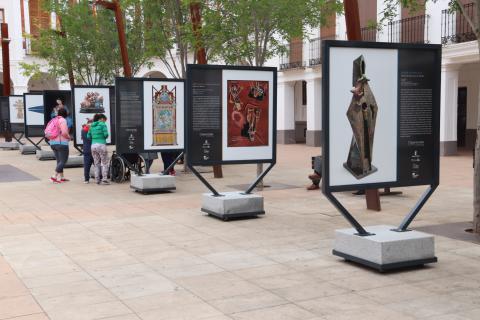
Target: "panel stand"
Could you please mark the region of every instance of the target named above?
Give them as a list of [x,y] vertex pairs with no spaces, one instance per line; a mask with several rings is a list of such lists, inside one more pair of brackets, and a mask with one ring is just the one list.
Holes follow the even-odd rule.
[[211,191],[211,194],[207,193],[203,194],[202,208],[201,211],[225,221],[234,218],[250,218],[265,214],[263,196],[254,194],[252,192],[256,186],[266,175],[273,167],[276,163],[270,163],[269,167],[259,175],[257,177],[255,181],[249,186],[245,192],[225,192],[221,194],[192,166],[188,165],[196,177]]
[[15,134],[15,133],[11,136],[19,143],[17,144],[22,145],[25,143],[21,142],[21,140],[24,136],[24,135],[23,131],[18,138]]
[[325,192],[325,195],[329,200],[340,212],[343,216],[353,227],[352,229],[346,229],[336,230],[335,243],[332,253],[347,260],[375,269],[381,272],[408,267],[419,266],[429,263],[438,262],[434,254],[434,240],[433,236],[416,231],[406,232],[409,231],[408,227],[435,190],[438,185],[431,185],[422,195],[411,211],[407,214],[399,226],[395,228],[390,226],[373,226],[368,228],[370,232],[365,229],[338,200],[331,192]]
[[159,174],[149,174],[149,166],[146,162],[147,174],[135,174],[131,176],[130,181],[130,188],[142,194],[147,194],[167,192],[171,191],[176,190],[176,177],[168,174],[171,168],[180,160],[184,153],[185,152],[181,152],[173,162],[163,171]]

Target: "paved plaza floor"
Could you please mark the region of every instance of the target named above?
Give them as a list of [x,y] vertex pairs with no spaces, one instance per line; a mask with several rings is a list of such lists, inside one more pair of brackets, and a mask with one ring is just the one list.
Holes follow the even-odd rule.
[[[310,170],[310,157],[319,153],[319,149],[298,145],[278,145],[278,163],[266,180],[271,187],[261,192],[265,198],[266,215],[260,218],[225,222],[206,216],[200,212],[201,194],[207,190],[193,175],[180,173],[177,179],[177,191],[169,194],[143,195],[132,192],[127,183],[104,186],[82,184],[82,168],[66,169],[69,183],[54,185],[47,180],[54,168],[53,161],[39,161],[32,155],[22,155],[17,151],[0,151],[0,165],[10,165],[39,180],[16,181],[11,177],[0,184],[0,319],[21,320],[85,320],[90,319],[121,320],[202,319],[206,320],[375,319],[480,319],[480,245],[436,235],[436,251],[439,262],[423,268],[382,274],[345,262],[331,254],[334,229],[349,227],[347,223],[319,191],[305,191]],[[413,224],[413,228],[471,221],[473,172],[471,154],[441,159],[441,185]],[[382,212],[366,211],[364,198],[343,192],[339,197],[364,225],[398,224],[423,191],[423,187],[401,188],[402,195],[382,198]],[[256,165],[224,166],[225,179],[213,179],[211,172],[205,174],[220,191],[233,191],[232,186],[244,185],[254,179]],[[159,171],[160,164],[156,163],[152,171]]]

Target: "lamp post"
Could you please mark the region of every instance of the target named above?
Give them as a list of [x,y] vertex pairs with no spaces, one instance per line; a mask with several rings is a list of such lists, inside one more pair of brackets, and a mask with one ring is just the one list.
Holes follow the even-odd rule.
[[[201,37],[201,18],[200,5],[198,1],[194,1],[190,3],[190,11],[192,26],[194,32],[195,38],[195,52],[198,65],[199,64],[207,64],[206,50],[202,44]],[[222,178],[223,174],[221,165],[213,165],[214,178]]]
[[106,9],[114,11],[116,24],[119,38],[119,42],[124,72],[124,77],[132,77],[132,72],[131,67],[129,61],[128,52],[126,42],[126,37],[124,23],[123,15],[121,9],[120,3],[116,0],[111,1],[96,0],[94,5],[101,5]]
[[[347,32],[347,37],[349,41],[361,41],[362,39],[359,13],[358,0],[344,0],[343,4],[344,4],[345,17]],[[381,211],[380,197],[378,189],[366,189],[365,192],[367,209],[378,211]]]

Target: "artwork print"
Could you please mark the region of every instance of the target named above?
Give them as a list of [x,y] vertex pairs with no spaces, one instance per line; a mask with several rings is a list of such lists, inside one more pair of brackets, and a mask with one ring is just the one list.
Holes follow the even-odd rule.
[[23,97],[11,96],[9,97],[10,117],[10,122],[13,123],[23,123],[24,121],[24,106]]
[[74,128],[75,136],[75,141],[76,145],[83,145],[83,142],[81,138],[82,128],[89,120],[93,120],[95,114],[99,113],[107,115],[107,120],[106,124],[110,134],[106,141],[109,145],[112,141],[112,129],[111,124],[110,87],[82,86],[74,87],[73,111],[75,118]]
[[152,122],[153,120],[152,133],[153,135],[152,146],[177,145],[176,111],[177,103],[177,93],[175,84],[171,86],[162,84],[158,89],[152,85],[152,107],[153,115]]
[[369,80],[365,74],[366,64],[363,55],[361,55],[353,61],[353,76],[352,83],[353,87],[351,90],[352,96],[350,104],[346,115],[351,126],[353,133],[347,160],[344,164],[344,168],[350,172],[356,179],[361,179],[378,170],[372,163],[373,145],[378,107],[373,93],[369,85]]
[[81,102],[80,103],[80,113],[89,113],[93,114],[100,113],[105,113],[104,102],[104,98],[102,94],[97,91],[88,91],[84,96]]
[[39,125],[44,125],[44,114],[43,95],[31,94],[25,94],[25,113],[26,125],[30,126]]
[[268,95],[269,89],[269,85],[268,81],[247,80],[227,80],[227,129],[228,127],[227,143],[228,147],[245,147],[268,146],[269,140],[269,130],[268,125],[269,113],[269,99]]

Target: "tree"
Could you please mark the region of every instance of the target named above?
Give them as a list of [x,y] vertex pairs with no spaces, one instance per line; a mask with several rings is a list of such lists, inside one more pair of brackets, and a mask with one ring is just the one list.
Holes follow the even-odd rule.
[[[116,76],[120,76],[122,69],[120,50],[118,43],[118,37],[113,12],[99,8],[93,8],[90,0],[81,0],[74,5],[68,0],[46,0],[44,10],[55,13],[57,17],[57,29],[43,29],[38,39],[32,39],[32,48],[34,55],[44,59],[48,62],[48,72],[57,78],[66,79],[71,70],[76,82],[88,85],[111,84]],[[142,35],[144,28],[137,3],[127,0],[121,2],[127,18],[125,26],[132,70],[134,74],[143,66],[150,63],[150,56],[146,49]],[[28,64],[23,62],[22,66],[25,76],[36,76],[40,71],[40,65],[36,63]]]
[[298,0],[293,2],[288,0],[213,0],[206,1],[203,7],[204,26],[202,30],[205,41],[209,51],[209,56],[214,59],[221,60],[228,64],[238,64],[254,66],[263,66],[271,58],[287,51],[286,44],[294,38],[305,38],[308,34],[308,28],[325,24],[329,15],[341,12],[343,8],[341,1],[333,0]]
[[[477,135],[474,155],[475,159],[474,166],[474,190],[473,213],[473,232],[480,233],[480,107],[479,105],[477,117]],[[470,0],[474,3],[475,11],[473,18],[469,16],[460,0],[449,0],[449,10],[452,12],[456,12],[464,17],[475,34],[477,39],[477,44],[479,52],[479,59],[480,57],[480,0]],[[395,12],[398,5],[412,10],[416,10],[423,3],[428,1],[437,2],[437,0],[427,0],[423,1],[413,0],[385,0],[386,9],[382,12],[384,20],[388,20],[395,16]]]

